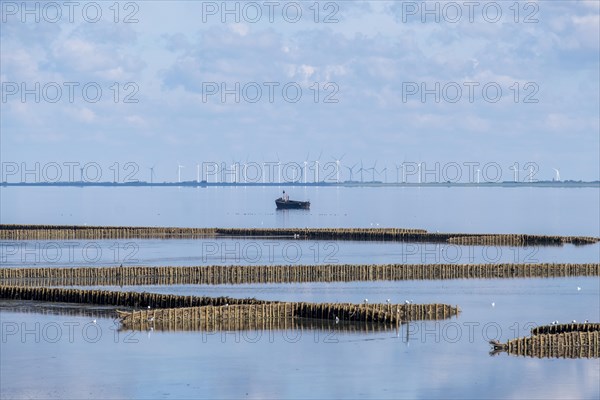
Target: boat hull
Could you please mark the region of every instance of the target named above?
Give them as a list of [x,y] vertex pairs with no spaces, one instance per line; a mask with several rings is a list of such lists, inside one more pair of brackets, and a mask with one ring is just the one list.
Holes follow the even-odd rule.
[[304,202],[291,200],[285,201],[280,198],[276,200],[275,201],[277,209],[310,209],[310,202],[308,201]]

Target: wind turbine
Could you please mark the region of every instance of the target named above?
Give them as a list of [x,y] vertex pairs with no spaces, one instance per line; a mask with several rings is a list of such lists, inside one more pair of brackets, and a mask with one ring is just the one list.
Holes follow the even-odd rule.
[[360,172],[360,176],[361,182],[362,183],[364,182],[363,177],[363,171],[365,171],[365,169],[363,167],[363,163],[362,158],[360,164],[361,166],[358,172]]
[[354,168],[359,164],[357,163],[356,163],[351,167],[345,166],[349,171],[349,178],[352,183],[353,180],[353,172]]
[[181,183],[181,168],[185,168],[184,166],[179,164],[179,161],[178,163],[178,183]]
[[249,156],[248,154],[245,163],[243,165],[242,172],[244,183],[247,183],[247,167]]
[[395,164],[396,172],[396,183],[399,183],[399,170],[402,169],[403,169],[403,167],[400,163],[400,166],[399,164]]
[[368,170],[366,171],[371,170],[372,174],[372,178],[371,182],[374,182],[375,180],[375,175],[377,162],[376,160],[373,166],[373,167],[366,169]]
[[234,161],[235,169],[236,173],[235,174],[236,179],[236,183],[241,183],[242,179],[241,174],[241,168],[242,164],[241,161]]
[[529,171],[529,182],[532,183],[533,181],[533,168],[534,167],[530,166]]
[[239,174],[238,168],[239,162],[236,162],[233,158],[232,161],[231,167],[233,172],[232,183],[237,183],[238,181],[238,172]]
[[396,164],[397,174],[397,181],[398,179],[398,171],[400,168],[403,172],[402,173],[402,183],[406,183],[406,169],[405,162],[404,160],[401,164],[397,165]]
[[379,173],[383,173],[384,175],[384,183],[387,183],[387,167],[385,164],[384,167],[381,171],[377,172]]
[[554,168],[552,168],[555,172],[555,181],[559,181],[561,180],[560,177],[560,173],[558,169]]
[[307,177],[306,173],[309,157],[310,152],[308,152],[305,161],[303,162],[304,166],[303,172],[304,180],[304,184],[308,183],[307,182]]
[[339,169],[341,160],[344,158],[345,154],[345,152],[342,156],[336,159],[335,157],[332,157],[336,163],[336,175],[337,183],[341,182],[340,181]]
[[281,165],[279,157],[277,153],[276,154],[277,158],[278,174],[278,183],[281,184]]
[[319,181],[319,165],[322,154],[322,151],[321,151],[317,160],[316,159],[314,163],[315,167],[315,183],[318,183]]
[[155,165],[151,166],[153,167],[149,167],[150,173],[150,182],[152,186],[153,183],[153,179],[155,175],[154,170]]
[[514,182],[516,183],[518,180],[518,171],[519,173],[518,164],[516,163],[509,168],[510,169],[514,171],[513,178]]

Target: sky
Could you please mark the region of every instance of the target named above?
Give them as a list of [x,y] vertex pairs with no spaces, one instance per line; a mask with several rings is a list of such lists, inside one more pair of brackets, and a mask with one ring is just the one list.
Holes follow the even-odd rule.
[[[53,180],[58,168],[63,181],[90,165],[101,172],[102,180],[149,179],[152,166],[155,182],[197,179],[197,165],[248,163],[295,163],[301,167],[307,161],[307,180],[338,179],[335,160],[339,159],[340,180],[349,179],[350,166],[356,180],[361,161],[367,178],[416,180],[415,164],[430,172],[426,180],[445,180],[456,168],[463,179],[475,180],[474,168],[481,170],[480,180],[508,180],[527,180],[532,170],[538,180],[556,179],[558,168],[561,179],[599,180],[600,170],[600,39],[599,1],[550,1],[447,2],[379,1],[239,2],[235,1],[39,2],[2,1],[0,47],[2,180],[15,180],[29,170],[29,180]],[[402,178],[401,163],[412,165],[412,176]],[[280,179],[274,171],[266,180]],[[93,171],[86,170],[86,178],[92,180]],[[314,170],[318,159],[320,176]]]

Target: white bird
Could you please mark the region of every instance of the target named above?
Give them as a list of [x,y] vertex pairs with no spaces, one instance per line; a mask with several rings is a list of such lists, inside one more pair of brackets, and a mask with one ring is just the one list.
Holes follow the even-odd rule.
[[368,303],[368,299],[366,297],[364,300],[365,305],[366,304]]
[[491,305],[493,307],[495,307],[495,302],[492,302]]
[[586,320],[583,322],[587,324],[588,323],[590,322],[586,319]]
[[336,315],[335,319],[335,323],[338,324],[339,323],[339,319]]
[[572,323],[576,323],[576,320],[572,320]]
[[385,301],[389,304],[391,300],[389,299],[388,299]]
[[149,310],[151,308],[149,304],[147,307]]
[[405,300],[405,304],[408,304],[406,305],[410,304],[410,301],[409,300]]
[[96,324],[97,322],[95,318],[92,322],[94,323],[92,324]]
[[580,291],[581,289],[582,288],[578,286],[577,289],[577,291]]

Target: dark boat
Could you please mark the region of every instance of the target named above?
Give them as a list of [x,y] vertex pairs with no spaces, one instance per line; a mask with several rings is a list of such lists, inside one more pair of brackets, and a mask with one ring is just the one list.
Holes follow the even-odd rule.
[[279,198],[275,200],[275,202],[278,210],[279,209],[309,209],[310,207],[310,202],[308,201],[302,202],[304,201],[286,200],[282,199],[284,198]]

